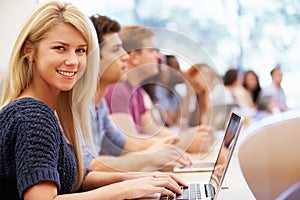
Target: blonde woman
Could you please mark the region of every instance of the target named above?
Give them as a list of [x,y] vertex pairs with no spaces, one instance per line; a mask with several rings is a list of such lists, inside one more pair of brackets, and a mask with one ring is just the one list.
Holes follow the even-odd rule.
[[[195,96],[195,110],[191,111],[193,113],[192,114],[189,119],[190,125],[194,126],[197,125],[202,124],[208,119],[206,119],[210,111],[211,107],[210,90],[213,86],[215,80],[217,76],[212,69],[208,65],[203,63],[198,63],[200,64],[195,64],[191,66],[190,67],[185,73],[187,79]],[[208,77],[203,77],[206,76]]]
[[181,193],[179,185],[186,185],[172,174],[157,173],[143,174],[109,173],[91,172],[84,167],[79,141],[83,140],[87,146],[93,146],[90,137],[89,106],[92,100],[97,82],[100,57],[98,43],[95,32],[89,19],[73,5],[57,1],[48,1],[39,5],[29,17],[21,30],[13,49],[6,79],[4,84],[0,115],[0,199],[44,199],[125,199],[136,198],[158,192],[174,196],[174,192]]

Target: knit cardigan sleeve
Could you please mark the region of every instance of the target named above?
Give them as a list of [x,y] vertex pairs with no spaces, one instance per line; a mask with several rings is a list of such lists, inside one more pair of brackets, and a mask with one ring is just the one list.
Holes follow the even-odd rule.
[[16,137],[15,153],[16,171],[17,185],[20,197],[22,197],[25,190],[31,186],[43,181],[50,181],[55,183],[59,191],[60,183],[58,169],[59,146],[61,142],[61,138],[59,133],[61,133],[53,111],[49,107],[33,105],[21,111],[20,116],[15,125]]

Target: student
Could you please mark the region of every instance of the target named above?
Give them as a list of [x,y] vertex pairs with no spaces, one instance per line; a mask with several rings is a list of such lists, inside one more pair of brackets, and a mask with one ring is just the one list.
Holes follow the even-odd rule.
[[[100,55],[101,59],[100,66],[100,76],[95,95],[94,104],[91,108],[92,121],[93,139],[100,156],[96,155],[96,159],[89,158],[86,163],[90,163],[90,168],[94,170],[105,171],[132,171],[159,170],[164,167],[171,165],[187,165],[191,164],[191,160],[187,154],[173,144],[165,145],[172,140],[177,140],[173,138],[168,139],[165,141],[153,140],[153,138],[142,139],[132,138],[126,138],[124,133],[111,121],[105,99],[103,98],[109,86],[113,83],[126,79],[127,63],[129,57],[122,46],[122,42],[118,34],[121,28],[118,22],[105,16],[98,15],[94,15],[90,17],[96,30],[100,47]],[[120,155],[125,152],[127,154]]]
[[284,89],[283,89],[281,84],[283,79],[283,73],[280,65],[276,65],[271,71],[270,74],[272,79],[272,83],[268,86],[262,89],[262,98],[265,97],[269,97],[273,98],[269,101],[273,101],[268,105],[269,108],[267,109],[272,110],[270,111],[274,113],[279,112],[283,112],[288,110],[288,107],[286,103],[286,95]]
[[244,87],[251,96],[253,101],[256,107],[258,105],[258,101],[261,90],[261,88],[259,78],[255,71],[251,70],[249,70],[244,73],[243,81],[243,85]]
[[[105,96],[112,117],[117,125],[126,133],[127,137],[141,137],[141,135],[163,137],[176,134],[174,131],[166,127],[160,126],[150,119],[149,109],[148,111],[145,104],[145,97],[146,93],[141,86],[144,81],[158,73],[158,65],[160,58],[159,54],[153,43],[153,33],[150,29],[140,26],[124,26],[121,31],[120,36],[123,42],[124,47],[129,54],[127,80],[110,86],[106,95]],[[182,130],[177,133],[180,140],[176,145],[188,152],[199,152],[207,134],[211,131],[205,126],[198,127],[194,127],[187,130]]]
[[242,84],[243,82],[243,78],[242,73],[237,69],[233,69],[233,68],[227,70],[224,75],[223,78],[225,88],[225,103],[228,104],[236,104],[241,108],[245,108],[249,109],[254,107],[254,101],[253,103],[252,98],[250,95],[243,86]]
[[202,124],[208,122],[209,114],[211,109],[212,103],[211,103],[209,87],[206,80],[203,76],[204,76],[203,71],[208,71],[211,73],[209,77],[211,79],[215,78],[217,76],[211,68],[211,67],[204,63],[198,63],[189,67],[185,73],[186,77],[191,88],[192,92],[189,92],[189,96],[186,97],[190,99],[190,104],[194,106],[196,108],[190,112],[189,120],[189,125],[193,125],[191,126]]
[[182,113],[181,115],[182,110],[181,106],[182,102],[182,97],[176,89],[175,87],[179,84],[184,84],[185,79],[182,71],[181,71],[179,63],[177,59],[174,55],[166,55],[166,64],[160,64],[159,67],[160,68],[156,83],[155,82],[154,89],[151,95],[151,91],[147,90],[147,85],[151,85],[151,81],[149,84],[146,82],[143,87],[149,95],[153,104],[158,105],[162,108],[160,112],[162,117],[163,116],[160,123],[165,123],[165,125],[172,128],[176,128],[177,126],[183,124],[181,123]]
[[161,173],[139,174],[92,172],[85,170],[78,138],[84,138],[87,144],[91,143],[90,136],[90,125],[88,107],[93,98],[99,67],[99,48],[95,33],[88,18],[76,8],[70,4],[57,1],[46,1],[38,6],[27,20],[19,34],[12,53],[3,91],[0,114],[0,199],[22,199],[26,200],[39,199],[45,200],[50,199],[131,199],[154,193],[160,192],[174,196],[174,192],[181,193],[180,185],[186,185],[172,174]]

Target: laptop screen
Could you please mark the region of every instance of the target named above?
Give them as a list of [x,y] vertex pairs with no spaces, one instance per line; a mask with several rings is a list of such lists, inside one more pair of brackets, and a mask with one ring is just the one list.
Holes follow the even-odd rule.
[[232,112],[232,113],[225,132],[224,139],[221,145],[221,150],[220,150],[218,155],[216,161],[210,180],[210,184],[214,186],[216,194],[220,189],[224,178],[224,176],[228,166],[228,163],[232,155],[235,144],[236,144],[237,138],[243,122],[243,118],[240,116]]

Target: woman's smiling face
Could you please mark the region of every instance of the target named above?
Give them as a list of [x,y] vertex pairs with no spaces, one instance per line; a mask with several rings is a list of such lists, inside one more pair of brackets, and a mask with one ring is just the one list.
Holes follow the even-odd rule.
[[33,84],[39,87],[41,87],[45,90],[51,92],[67,91],[73,88],[78,79],[82,76],[86,66],[86,61],[87,43],[81,33],[75,28],[71,24],[62,23],[57,25],[49,32],[45,36],[38,44],[32,58],[33,64]]

